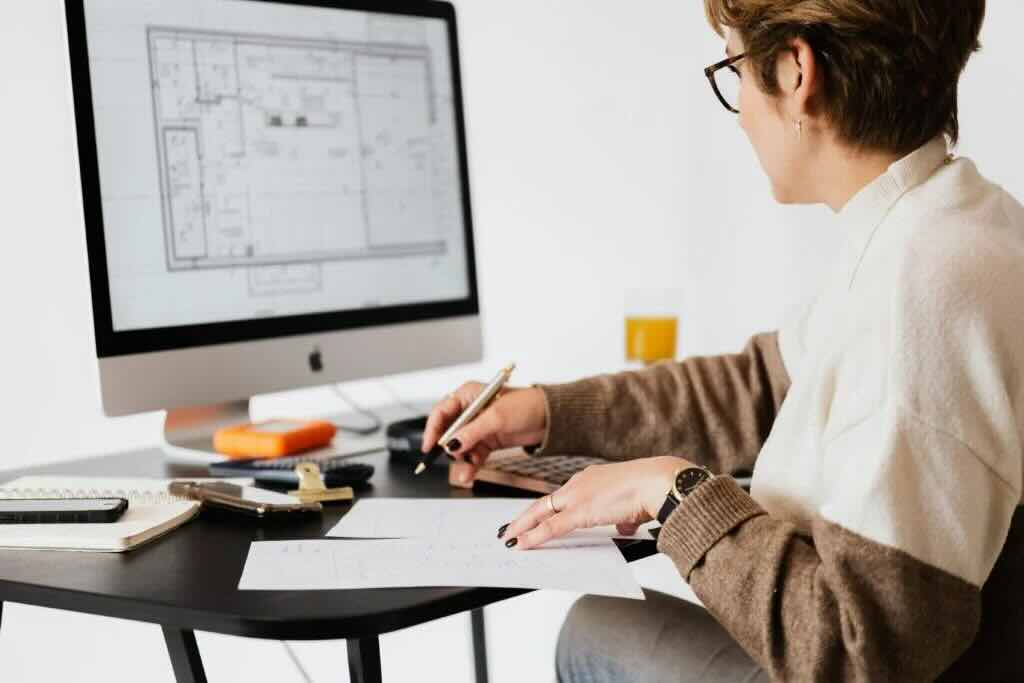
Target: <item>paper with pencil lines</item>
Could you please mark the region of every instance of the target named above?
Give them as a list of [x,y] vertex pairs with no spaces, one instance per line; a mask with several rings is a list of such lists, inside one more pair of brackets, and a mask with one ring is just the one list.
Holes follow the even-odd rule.
[[[353,538],[397,538],[442,539],[464,541],[483,541],[493,538],[501,525],[512,521],[533,503],[531,499],[513,498],[423,499],[399,498],[367,498],[357,501],[335,526],[326,533],[330,537]],[[652,540],[648,530],[657,524],[649,521],[632,536],[620,535],[614,526],[578,529],[569,536],[574,539],[631,538]]]
[[506,548],[498,539],[470,543],[438,540],[387,539],[383,540],[312,540],[255,542],[251,544],[238,590],[326,590],[432,586],[473,587],[544,588],[610,596],[643,599],[643,593],[617,546],[609,539],[597,539],[553,542],[540,548],[525,551]]

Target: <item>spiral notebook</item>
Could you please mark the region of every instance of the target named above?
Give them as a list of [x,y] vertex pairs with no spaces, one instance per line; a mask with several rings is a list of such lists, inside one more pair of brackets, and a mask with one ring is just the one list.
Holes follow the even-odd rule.
[[109,497],[126,498],[129,502],[128,510],[117,522],[107,523],[41,524],[0,524],[0,547],[113,552],[125,552],[162,535],[187,522],[199,512],[200,502],[171,495],[167,487],[171,480],[130,478],[33,476],[20,478],[0,485],[0,499],[45,498],[86,498]]

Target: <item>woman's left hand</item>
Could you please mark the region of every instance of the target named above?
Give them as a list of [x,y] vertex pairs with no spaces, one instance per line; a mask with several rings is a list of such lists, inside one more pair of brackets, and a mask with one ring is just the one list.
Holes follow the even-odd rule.
[[506,545],[522,549],[534,548],[550,540],[564,536],[577,529],[615,524],[620,534],[632,535],[639,525],[655,518],[663,503],[677,471],[692,464],[681,458],[665,456],[640,459],[626,462],[591,466],[573,476],[567,483],[555,492],[536,501],[506,528],[500,537],[506,540]]

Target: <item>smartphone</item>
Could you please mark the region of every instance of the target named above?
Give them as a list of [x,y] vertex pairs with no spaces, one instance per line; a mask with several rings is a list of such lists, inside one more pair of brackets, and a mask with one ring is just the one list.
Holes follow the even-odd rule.
[[96,523],[113,522],[119,519],[128,508],[128,501],[123,498],[41,499],[10,499],[0,500],[0,524],[21,523]]

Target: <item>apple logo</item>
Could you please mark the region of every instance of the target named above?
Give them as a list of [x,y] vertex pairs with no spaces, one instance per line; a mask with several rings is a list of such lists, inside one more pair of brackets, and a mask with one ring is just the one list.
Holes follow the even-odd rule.
[[308,359],[310,368],[313,372],[320,373],[323,369],[323,364],[321,351],[318,347],[314,347],[313,351],[309,354]]

